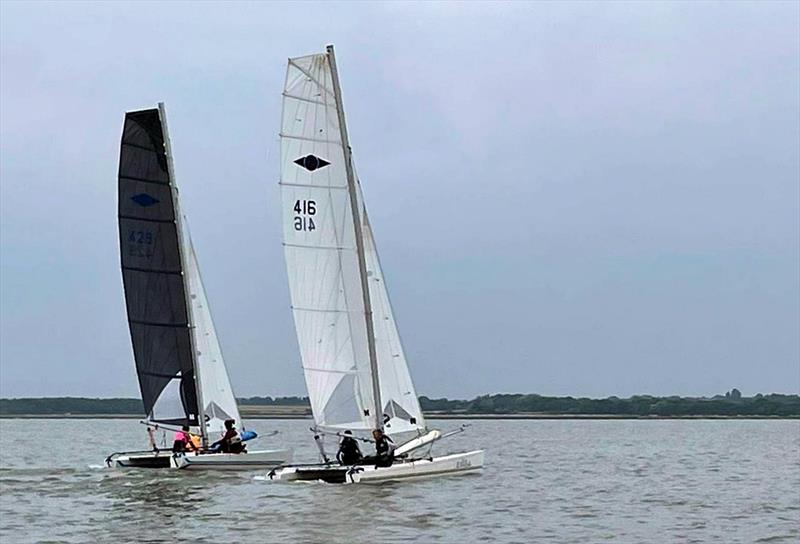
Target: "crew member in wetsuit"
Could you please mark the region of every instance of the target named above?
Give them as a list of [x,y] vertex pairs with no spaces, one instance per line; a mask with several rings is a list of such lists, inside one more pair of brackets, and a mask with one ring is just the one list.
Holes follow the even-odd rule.
[[217,446],[222,453],[245,453],[245,447],[238,432],[235,427],[233,419],[229,419],[224,422],[226,430],[222,438],[210,446],[213,451]]
[[372,434],[375,441],[376,452],[375,461],[376,467],[388,467],[392,465],[393,461],[394,442],[379,429],[375,429]]
[[352,432],[349,430],[344,430],[344,436],[341,440],[337,454],[337,459],[341,465],[353,465],[361,461],[363,457],[357,442],[352,436]]

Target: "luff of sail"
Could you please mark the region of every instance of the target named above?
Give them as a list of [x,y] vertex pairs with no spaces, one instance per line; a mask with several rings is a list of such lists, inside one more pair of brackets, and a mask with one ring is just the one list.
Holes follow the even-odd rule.
[[364,241],[369,289],[372,303],[375,345],[379,370],[381,394],[386,431],[391,434],[420,430],[425,428],[424,419],[409,371],[403,347],[395,321],[371,226],[367,216],[366,209],[362,207]]
[[205,406],[203,411],[206,422],[206,428],[209,433],[219,433],[224,431],[224,420],[233,418],[238,426],[242,424],[236,401],[232,390],[202,279],[197,258],[184,215],[185,238],[188,242],[187,275],[196,353],[195,363],[199,369],[198,376]]
[[180,235],[176,221],[173,182],[170,178],[165,147],[165,137],[158,109],[150,109],[126,113],[122,136],[118,180],[118,210],[121,263],[129,326],[140,387],[145,412],[153,422],[197,425],[199,410],[194,379],[195,375],[192,354],[192,343],[179,243]]
[[382,278],[372,235],[363,217],[353,218],[336,100],[328,54],[320,54],[290,59],[284,88],[281,133],[281,187],[284,224],[284,245],[294,319],[308,391],[316,424],[322,428],[368,430],[373,428],[374,412],[367,327],[355,236],[355,224],[362,225],[367,265],[381,281],[368,281],[371,296],[380,301],[380,311],[373,307],[373,315],[382,319],[375,336],[382,404],[389,410],[382,410],[387,432],[393,433],[421,429],[424,424],[402,350]]

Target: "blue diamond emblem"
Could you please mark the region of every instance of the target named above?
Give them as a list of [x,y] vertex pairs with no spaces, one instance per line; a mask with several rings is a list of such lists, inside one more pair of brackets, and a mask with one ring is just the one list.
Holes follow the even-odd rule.
[[160,202],[160,201],[149,195],[145,193],[140,193],[130,198],[138,204],[143,207],[147,207],[151,206]]

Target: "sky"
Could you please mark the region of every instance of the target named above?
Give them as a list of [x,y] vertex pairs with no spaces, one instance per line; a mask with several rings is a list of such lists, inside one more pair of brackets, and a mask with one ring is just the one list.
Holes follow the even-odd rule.
[[327,43],[335,44],[352,147],[417,393],[462,398],[500,392],[593,396],[645,394],[712,395],[737,387],[744,393],[800,393],[800,6],[797,2],[655,3],[128,3],[4,2],[0,3],[0,396],[138,396],[124,304],[117,237],[116,194],[119,142],[124,112],[166,103],[178,184],[236,395],[305,395],[281,245],[277,136],[286,58],[323,51]]

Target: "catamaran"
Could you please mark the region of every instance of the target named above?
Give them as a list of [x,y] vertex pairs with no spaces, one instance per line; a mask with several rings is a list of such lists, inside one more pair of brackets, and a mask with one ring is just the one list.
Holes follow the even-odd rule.
[[[429,455],[433,442],[451,434],[427,428],[410,375],[395,321],[349,143],[333,46],[328,46],[325,53],[289,59],[285,80],[281,132],[281,188],[284,225],[284,246],[294,320],[309,397],[315,422],[313,430],[322,459],[322,463],[279,467],[266,475],[271,480],[320,480],[336,483],[365,483],[473,472],[483,467],[484,452],[479,450],[436,457]],[[391,467],[365,463],[346,466],[329,460],[324,448],[324,435],[340,435],[347,431],[362,436],[375,429],[385,432],[398,444]]]
[[[149,428],[178,429],[185,425],[200,438],[201,448],[193,454],[160,450],[152,443],[152,450],[113,453],[106,460],[107,465],[116,467],[246,469],[273,467],[291,461],[291,450],[271,449],[238,454],[211,452],[210,442],[225,429],[225,421],[233,420],[235,426],[244,431],[241,418],[228,376],[185,216],[181,214],[163,102],[157,108],[126,113],[122,135],[118,179],[118,207],[121,265],[129,326],[140,389]],[[241,432],[242,438],[252,437],[255,432]]]

